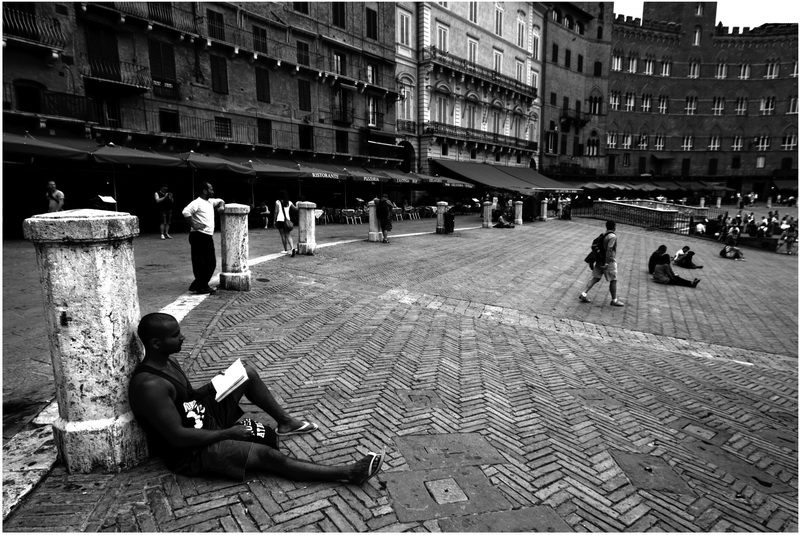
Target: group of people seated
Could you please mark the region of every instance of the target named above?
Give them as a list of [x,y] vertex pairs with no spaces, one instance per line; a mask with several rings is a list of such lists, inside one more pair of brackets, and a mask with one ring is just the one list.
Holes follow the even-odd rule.
[[695,253],[687,246],[678,251],[672,259],[668,253],[666,245],[660,245],[656,251],[651,254],[648,264],[649,273],[653,275],[653,280],[657,283],[662,284],[683,286],[696,288],[700,281],[700,278],[694,278],[691,281],[680,276],[675,273],[670,264],[671,260],[674,265],[688,269],[702,269],[703,267],[694,263],[693,258]]

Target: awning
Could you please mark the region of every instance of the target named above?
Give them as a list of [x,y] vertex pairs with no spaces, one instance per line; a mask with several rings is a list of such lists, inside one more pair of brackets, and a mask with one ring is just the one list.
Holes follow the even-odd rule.
[[319,162],[309,162],[298,160],[297,162],[300,166],[300,170],[309,173],[311,178],[324,178],[340,180],[347,177],[347,174],[342,167],[332,164]]
[[475,186],[474,184],[448,177],[444,182],[444,186],[449,187],[474,188]]
[[577,191],[577,188],[552,179],[541,174],[537,171],[531,168],[503,166],[494,166],[499,170],[532,185],[535,189],[557,191]]
[[288,161],[283,165],[280,163],[269,160],[265,161],[257,158],[240,155],[226,155],[224,158],[242,166],[251,168],[256,172],[256,176],[260,178],[298,178],[305,177],[307,174],[299,170],[297,164],[292,165]]
[[777,189],[781,190],[785,190],[794,191],[798,190],[798,179],[774,179],[772,182]]
[[389,182],[389,176],[378,171],[370,171],[365,168],[358,166],[350,165],[345,168],[350,176],[354,181],[372,182]]
[[421,178],[413,176],[409,173],[404,173],[398,170],[391,169],[365,168],[371,172],[377,172],[381,173],[386,176],[392,181],[398,183],[421,183]]
[[192,168],[199,169],[231,172],[247,176],[256,176],[255,170],[222,158],[199,154],[191,151],[187,153],[182,153],[178,155],[181,158]]
[[672,181],[667,180],[665,181],[653,181],[652,184],[659,190],[673,191],[677,191],[681,189],[679,185]]
[[87,145],[86,149],[75,148],[68,146],[39,139],[36,139],[29,135],[24,136],[8,133],[3,133],[3,151],[15,154],[23,154],[29,156],[38,156],[52,158],[59,158],[77,161],[84,161],[88,159],[89,155],[89,147],[97,145],[93,140],[85,140]]
[[178,158],[162,154],[109,144],[98,148],[91,153],[94,160],[99,163],[105,164],[128,165],[142,165],[164,167],[185,167],[185,161]]
[[503,189],[521,193],[530,193],[534,190],[530,184],[501,171],[497,167],[490,164],[461,162],[446,160],[432,160],[450,175],[455,175],[457,178],[495,188]]
[[430,183],[444,183],[444,179],[442,177],[434,176],[418,173],[411,172],[409,174],[419,179],[423,182]]

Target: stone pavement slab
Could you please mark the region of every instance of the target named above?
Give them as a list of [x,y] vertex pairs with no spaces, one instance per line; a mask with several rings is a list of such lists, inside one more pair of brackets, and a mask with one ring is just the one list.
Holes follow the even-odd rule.
[[[349,462],[385,444],[389,452],[383,473],[363,486],[291,482],[263,475],[243,482],[175,477],[156,459],[123,474],[68,475],[58,465],[2,525],[6,531],[256,531],[450,531],[490,522],[481,513],[458,508],[459,471],[468,469],[475,486],[509,505],[492,513],[529,515],[546,508],[573,531],[797,531],[797,447],[784,437],[797,435],[797,258],[753,250],[743,264],[712,257],[716,243],[620,227],[620,294],[628,305],[621,309],[609,308],[605,282],[593,289],[594,304],[581,304],[576,298],[589,273],[581,258],[602,222],[581,219],[540,223],[509,230],[488,229],[394,239],[389,245],[357,241],[319,250],[316,256],[272,259],[253,268],[254,290],[246,293],[219,292],[186,315],[182,324],[187,339],[179,358],[195,382],[202,382],[239,356],[258,368],[289,411],[320,423],[320,431],[281,442],[283,450],[293,456],[331,463]],[[458,434],[477,434],[499,455],[473,467],[438,465],[428,477],[407,458],[402,445],[410,440],[433,453],[459,453],[435,437]],[[662,242],[674,250],[688,240],[704,264],[698,290],[657,285],[645,274],[647,256]],[[671,469],[684,484],[678,492],[637,486],[615,459],[615,452],[649,456]],[[429,499],[451,493],[457,498],[433,516],[414,520],[403,514],[392,480],[426,476]],[[718,437],[714,459],[697,454],[698,437]],[[786,313],[758,314],[760,310],[780,310]],[[771,481],[781,492],[768,492]]]

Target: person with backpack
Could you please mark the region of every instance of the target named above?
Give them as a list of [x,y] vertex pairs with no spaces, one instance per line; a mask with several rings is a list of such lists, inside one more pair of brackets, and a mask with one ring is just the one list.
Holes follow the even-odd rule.
[[586,259],[592,270],[592,275],[584,290],[579,297],[579,301],[588,303],[592,301],[587,296],[589,290],[604,276],[609,283],[609,288],[612,300],[610,305],[620,307],[625,306],[617,297],[617,268],[616,255],[617,237],[615,232],[616,226],[615,221],[607,220],[606,225],[606,231],[592,241],[592,250]]

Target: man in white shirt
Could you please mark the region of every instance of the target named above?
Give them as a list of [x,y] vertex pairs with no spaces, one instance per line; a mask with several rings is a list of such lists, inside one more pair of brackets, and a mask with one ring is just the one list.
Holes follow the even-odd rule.
[[201,192],[199,196],[182,210],[182,214],[187,224],[190,228],[189,239],[193,272],[195,278],[188,290],[201,294],[215,294],[216,290],[209,287],[209,282],[216,268],[216,255],[213,240],[214,226],[214,210],[220,211],[224,209],[224,200],[217,198],[213,198],[214,190],[210,183],[206,182],[201,185]]

